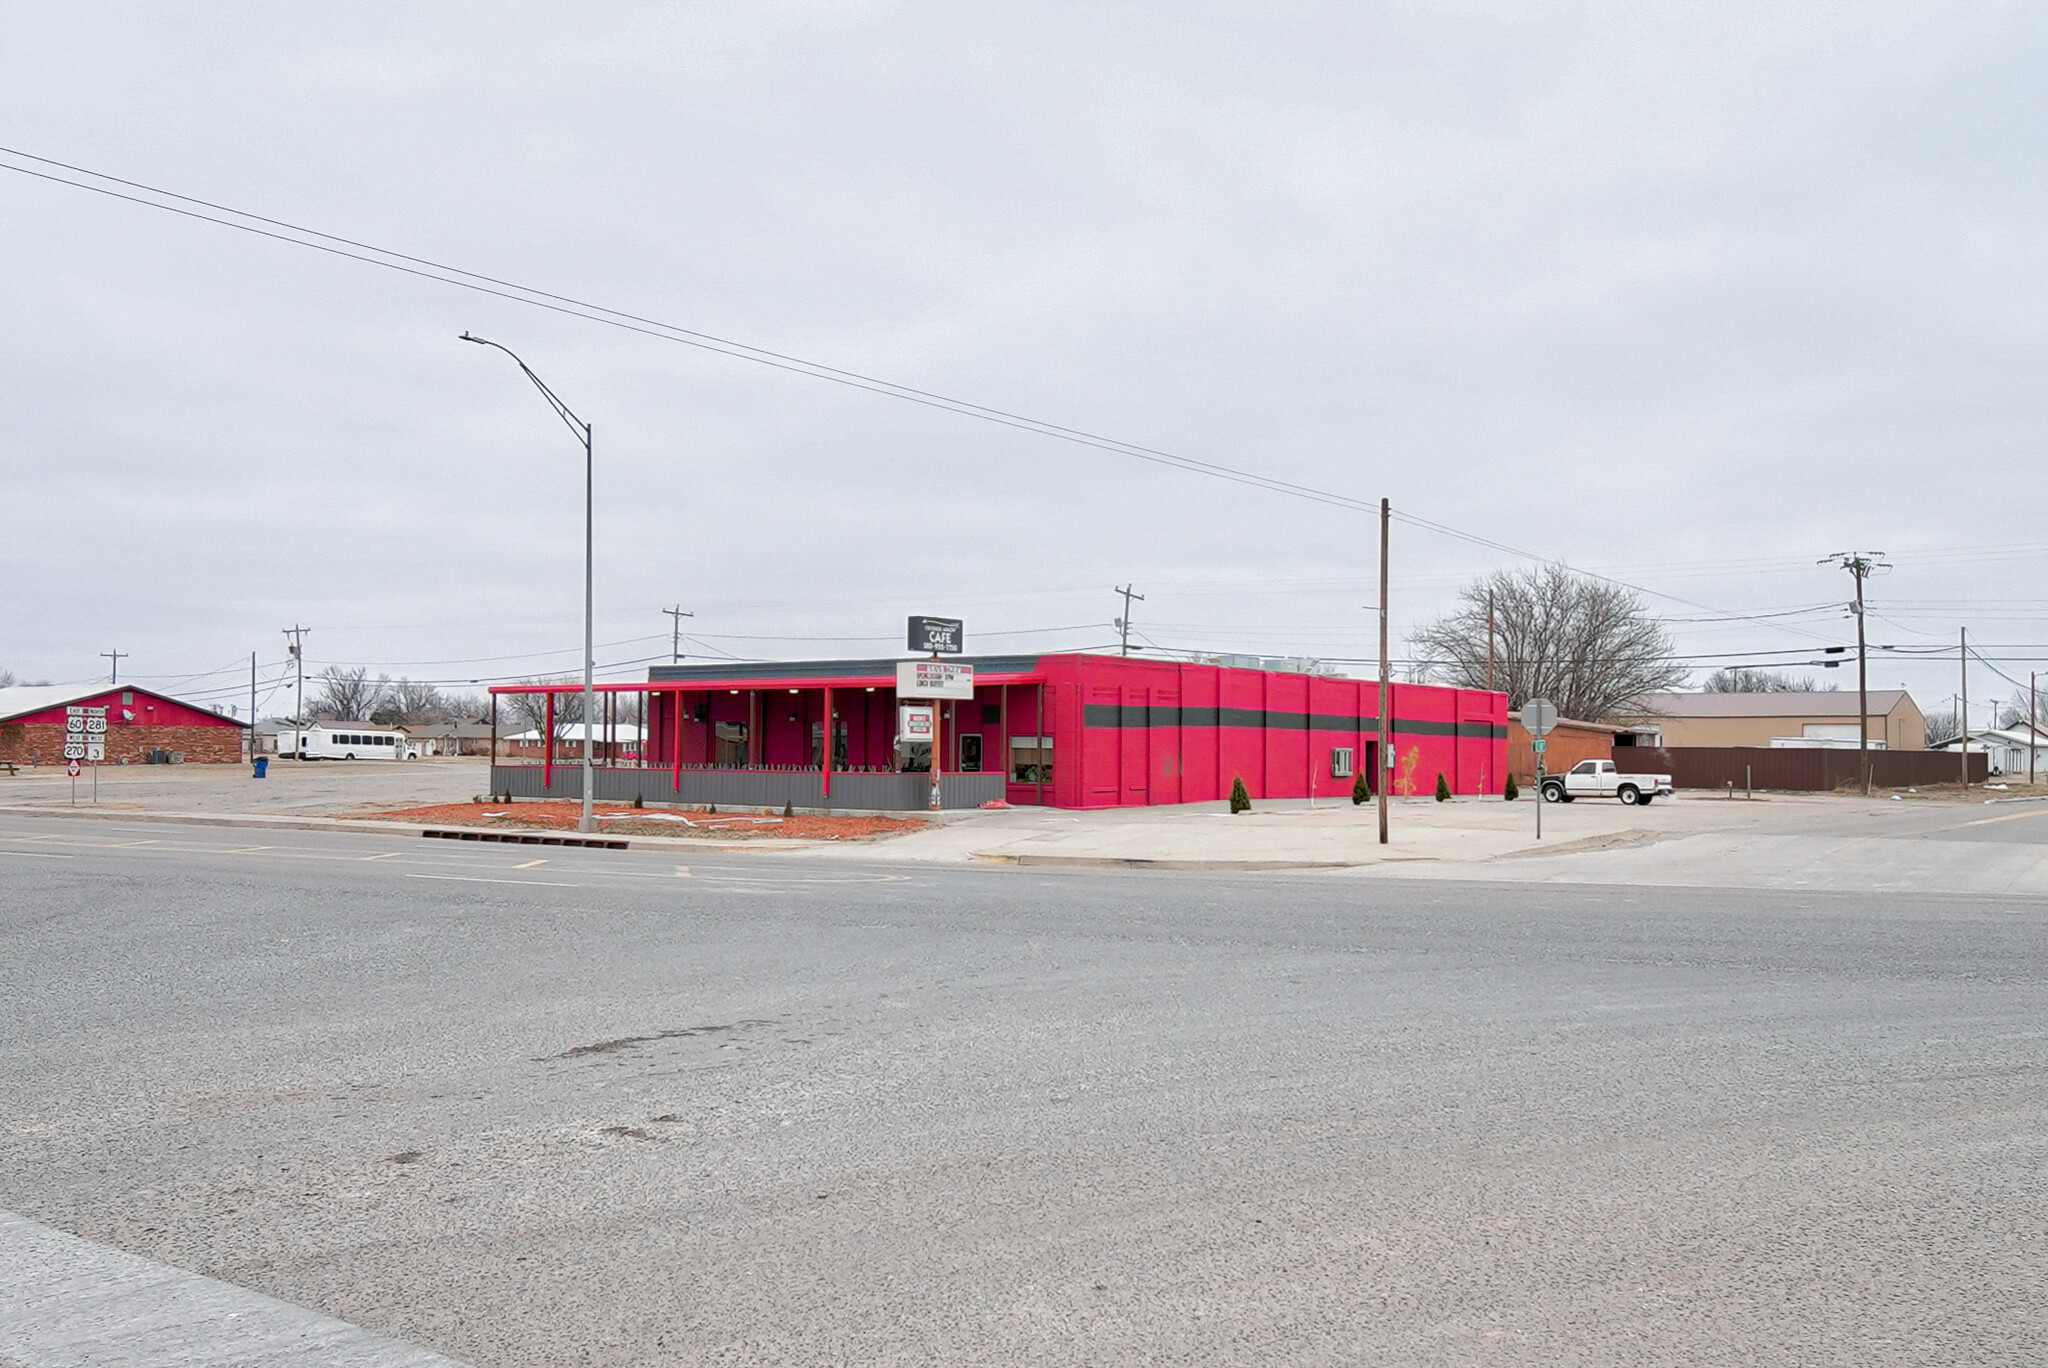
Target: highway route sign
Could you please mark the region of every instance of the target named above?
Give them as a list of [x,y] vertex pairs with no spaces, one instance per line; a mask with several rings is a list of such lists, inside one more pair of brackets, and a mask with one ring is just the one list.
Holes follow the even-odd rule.
[[104,760],[104,744],[107,725],[105,706],[89,707],[74,705],[66,707],[64,757],[67,761],[80,760],[95,762]]

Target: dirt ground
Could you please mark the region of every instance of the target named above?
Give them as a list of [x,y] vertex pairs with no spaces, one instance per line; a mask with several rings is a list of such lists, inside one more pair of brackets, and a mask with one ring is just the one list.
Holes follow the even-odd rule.
[[[719,839],[833,840],[852,841],[891,837],[926,827],[926,818],[820,814],[782,816],[707,812],[701,809],[634,809],[625,805],[599,803],[595,809],[601,832],[621,835],[711,837]],[[454,803],[379,810],[364,816],[419,824],[574,830],[580,818],[580,805],[572,800],[508,804]]]

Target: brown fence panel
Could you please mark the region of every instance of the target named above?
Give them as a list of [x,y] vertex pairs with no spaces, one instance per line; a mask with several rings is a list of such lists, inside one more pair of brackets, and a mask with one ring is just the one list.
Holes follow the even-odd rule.
[[[1612,755],[1618,770],[1629,773],[1670,773],[1675,787],[1718,789],[1729,787],[1787,791],[1828,791],[1860,784],[1857,751],[1840,749],[1740,747],[1616,747]],[[1873,784],[1884,787],[1923,786],[1958,782],[1961,764],[1958,755],[1944,752],[1871,750]],[[1982,783],[1988,778],[1988,756],[1973,752],[1969,757],[1970,783]]]

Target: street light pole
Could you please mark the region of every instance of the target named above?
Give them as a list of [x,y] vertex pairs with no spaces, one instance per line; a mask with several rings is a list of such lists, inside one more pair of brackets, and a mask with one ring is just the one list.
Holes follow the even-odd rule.
[[[586,455],[584,615],[583,748],[581,771],[581,809],[578,831],[594,833],[594,674],[593,583],[594,551],[593,490],[594,460],[592,426],[578,417],[517,354],[500,344],[464,332],[460,340],[492,347],[512,358],[582,444]],[[552,748],[552,736],[543,741]]]

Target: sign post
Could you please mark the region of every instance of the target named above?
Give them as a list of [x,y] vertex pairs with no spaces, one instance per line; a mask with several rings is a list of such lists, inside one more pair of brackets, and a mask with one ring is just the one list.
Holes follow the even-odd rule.
[[[930,811],[939,812],[942,799],[942,699],[974,698],[973,666],[943,662],[940,656],[964,652],[964,622],[958,619],[915,616],[908,618],[908,646],[911,651],[930,654],[929,661],[901,662],[898,667],[897,697],[930,697]],[[905,710],[906,728],[909,724],[909,710]]]
[[1536,817],[1536,838],[1540,841],[1542,833],[1542,812],[1545,800],[1543,787],[1544,769],[1544,754],[1548,743],[1543,739],[1556,725],[1557,711],[1553,703],[1543,698],[1531,698],[1524,703],[1520,712],[1522,724],[1532,737],[1532,749],[1535,759]]

